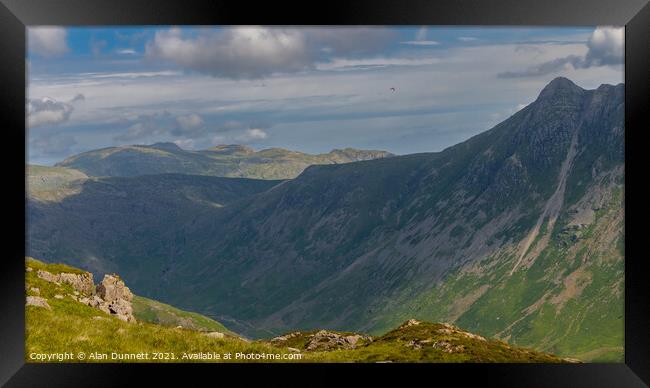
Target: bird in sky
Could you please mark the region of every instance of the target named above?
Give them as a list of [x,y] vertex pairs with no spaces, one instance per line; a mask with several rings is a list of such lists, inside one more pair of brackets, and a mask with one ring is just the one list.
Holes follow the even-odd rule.
[[393,92],[394,92],[397,90],[393,87],[392,87],[389,89]]

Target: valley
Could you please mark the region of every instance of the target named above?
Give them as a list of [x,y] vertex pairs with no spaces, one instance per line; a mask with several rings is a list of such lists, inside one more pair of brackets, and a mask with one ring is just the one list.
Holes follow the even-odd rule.
[[[589,361],[623,361],[624,231],[624,130],[623,85],[603,85],[593,90],[582,89],[566,78],[556,78],[542,90],[536,100],[489,130],[440,152],[394,155],[381,151],[342,150],[314,156],[283,150],[255,150],[230,146],[204,151],[185,151],[173,144],[102,149],[71,157],[53,167],[30,166],[27,171],[27,254],[50,263],[66,263],[97,275],[118,272],[137,295],[201,314],[248,338],[269,339],[293,331],[310,332],[317,328],[395,339],[402,334],[391,332],[410,319],[426,322],[447,322],[477,335],[540,352]],[[363,360],[377,360],[368,349],[354,352]],[[426,323],[417,328],[434,331],[446,328]],[[439,359],[428,348],[425,360]],[[433,339],[428,331],[417,341]],[[381,340],[372,344],[379,351]]]

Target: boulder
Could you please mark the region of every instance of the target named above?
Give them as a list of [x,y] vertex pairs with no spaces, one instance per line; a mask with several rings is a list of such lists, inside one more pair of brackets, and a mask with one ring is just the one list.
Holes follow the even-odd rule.
[[321,330],[312,335],[310,339],[306,342],[305,350],[310,351],[323,351],[339,349],[353,349],[357,347],[358,342],[362,339],[370,341],[371,337],[357,334],[351,335],[344,335],[324,330]]
[[53,310],[52,309],[45,298],[40,297],[36,296],[27,296],[26,301],[26,305],[28,306],[32,306],[45,308],[49,310]]
[[116,299],[108,304],[108,309],[110,314],[115,315],[117,318],[127,322],[131,322],[135,321],[135,319],[130,301],[122,299]]
[[124,282],[116,275],[110,275],[106,274],[102,282],[97,285],[96,290],[97,294],[103,299],[108,302],[119,299],[125,300],[131,302],[133,295],[128,287],[126,287]]
[[[126,322],[137,322],[133,314],[132,301],[133,295],[129,289],[125,286],[124,282],[114,275],[105,275],[103,281],[96,286],[96,293],[91,296],[82,296],[77,299],[79,302],[102,311],[107,314],[112,315]],[[92,280],[92,276],[86,279]]]
[[95,288],[94,284],[93,275],[87,272],[82,274],[62,273],[60,275],[60,282],[69,284],[77,291],[86,294],[92,294]]
[[415,319],[410,319],[407,321],[398,328],[404,328],[416,325],[419,325],[421,322]]
[[133,298],[133,294],[121,279],[116,275],[112,275],[106,274],[101,282],[96,287],[96,294],[90,302],[93,306],[126,322],[136,322],[133,311],[131,302]]
[[275,337],[270,340],[273,343],[280,342],[284,342],[292,338],[299,336],[302,333],[298,332],[294,332]]
[[59,279],[60,279],[58,275],[55,275],[47,271],[42,270],[38,270],[37,273],[37,277],[38,277],[46,281],[54,283],[59,283]]

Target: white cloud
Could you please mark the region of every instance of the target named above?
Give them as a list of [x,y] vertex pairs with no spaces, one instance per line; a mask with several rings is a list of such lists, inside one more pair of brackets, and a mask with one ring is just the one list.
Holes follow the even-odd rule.
[[136,50],[131,48],[126,48],[128,49],[122,49],[116,50],[116,53],[120,55],[133,55],[137,54],[137,52]]
[[147,43],[145,53],[148,58],[169,61],[183,68],[219,77],[235,79],[253,79],[266,77],[278,73],[293,73],[312,68],[325,55],[358,55],[379,51],[394,34],[384,29],[370,28],[292,28],[245,26],[217,30],[209,29],[199,29],[193,36],[177,28],[156,32],[153,40]]
[[277,72],[293,72],[303,70],[309,66],[310,62],[306,52],[304,36],[296,31],[276,28],[250,27],[236,27],[216,32],[204,32],[195,37],[184,36],[180,29],[174,28],[156,33],[153,41],[146,45],[146,53],[148,57],[171,61],[185,68],[217,76],[232,78],[257,78]]
[[33,128],[49,125],[57,125],[68,121],[74,109],[74,105],[78,102],[85,101],[85,94],[78,93],[66,101],[59,100],[48,97],[39,98],[26,100],[26,107],[28,118],[28,127]]
[[202,134],[205,130],[205,124],[203,118],[199,115],[194,113],[190,113],[192,114],[177,116],[175,119],[175,127],[172,129],[171,134],[177,136],[184,136],[188,137],[195,136]]
[[432,57],[416,58],[411,58],[397,57],[393,58],[379,57],[374,58],[355,59],[339,58],[335,58],[328,62],[320,63],[315,67],[319,70],[339,70],[359,68],[364,69],[371,67],[404,66],[419,66],[430,65],[440,63],[441,59]]
[[188,115],[180,116],[176,117],[176,121],[180,127],[184,130],[191,130],[204,125],[204,122],[200,115],[194,114],[190,114]]
[[27,104],[28,124],[30,128],[33,128],[46,125],[57,125],[67,121],[74,108],[71,104],[59,101],[48,97],[37,99],[28,99]]
[[585,58],[584,67],[617,64],[622,63],[624,55],[624,28],[606,27],[598,27],[593,32],[587,44],[589,50]]
[[245,131],[242,135],[236,137],[235,140],[243,143],[252,142],[265,139],[269,136],[264,130],[256,128],[252,128],[254,129],[249,129]]
[[439,45],[440,43],[436,41],[430,40],[417,40],[413,41],[407,41],[399,42],[402,44],[420,46],[428,46]]
[[541,76],[569,70],[610,65],[619,65],[623,63],[624,57],[624,29],[612,27],[597,27],[593,32],[586,45],[587,51],[584,56],[574,54],[549,60],[529,67],[523,70],[511,71],[502,72],[498,74],[499,78],[516,78]]
[[28,27],[28,44],[31,51],[45,57],[50,57],[60,55],[66,53],[69,49],[66,40],[66,36],[67,34],[65,28],[56,26],[49,26],[45,27]]

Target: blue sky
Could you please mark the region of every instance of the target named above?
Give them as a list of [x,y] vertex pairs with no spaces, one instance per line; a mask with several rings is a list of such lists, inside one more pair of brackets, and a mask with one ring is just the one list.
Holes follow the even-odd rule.
[[172,141],[187,149],[203,149],[220,144],[246,144],[256,149],[281,147],[312,153],[327,152],[334,148],[384,149],[398,154],[438,151],[492,127],[535,99],[541,88],[556,76],[566,76],[584,88],[623,82],[623,30],[612,27],[568,28],[424,27],[165,27],[114,27],[30,27],[28,31],[28,162],[51,165],[73,154],[102,147]]

